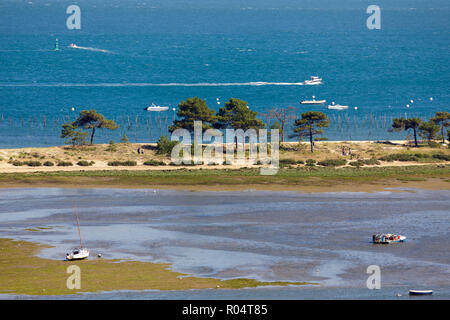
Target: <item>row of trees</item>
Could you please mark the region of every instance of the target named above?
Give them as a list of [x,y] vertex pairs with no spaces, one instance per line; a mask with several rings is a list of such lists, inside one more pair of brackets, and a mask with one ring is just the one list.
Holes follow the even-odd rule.
[[[202,120],[203,131],[211,128],[222,129],[240,129],[244,130],[265,128],[264,122],[257,118],[257,112],[250,110],[247,102],[236,98],[232,98],[216,113],[208,107],[205,101],[197,97],[194,97],[180,103],[177,115],[179,119],[174,121],[174,123],[169,129],[170,133],[179,128],[183,128],[192,131],[195,120]],[[327,117],[324,113],[311,111],[302,114],[300,119],[295,120],[294,127],[294,133],[290,135],[291,138],[295,137],[300,139],[307,138],[310,140],[311,152],[314,152],[314,136],[324,133],[322,128],[329,127],[329,121]],[[286,108],[274,108],[263,115],[268,119],[273,119],[277,121],[270,128],[272,129],[279,129],[283,141],[287,124],[290,119],[294,119],[294,107],[288,107]]]
[[412,118],[408,119],[402,118],[397,118],[393,119],[392,129],[397,132],[404,131],[413,130],[414,141],[416,148],[418,145],[418,141],[417,136],[418,134],[425,139],[430,143],[434,140],[438,138],[438,134],[440,131],[441,135],[442,143],[445,143],[445,130],[447,130],[447,136],[450,141],[450,131],[447,129],[450,125],[450,112],[437,112],[433,118],[426,122],[419,118]]

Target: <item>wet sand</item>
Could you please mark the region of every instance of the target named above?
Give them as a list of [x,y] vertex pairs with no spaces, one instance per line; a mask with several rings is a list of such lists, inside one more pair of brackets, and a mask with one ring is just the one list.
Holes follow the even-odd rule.
[[[61,253],[77,243],[77,238],[72,203],[77,201],[84,240],[94,252],[102,252],[105,258],[170,264],[173,271],[201,277],[224,279],[247,278],[265,281],[297,281],[318,282],[322,288],[339,288],[355,294],[364,292],[367,278],[366,267],[373,264],[380,265],[382,272],[382,287],[392,293],[393,288],[430,288],[444,292],[450,288],[450,264],[448,230],[450,224],[449,205],[449,191],[419,190],[415,189],[388,190],[373,193],[355,192],[305,193],[293,192],[246,191],[198,192],[164,190],[33,188],[29,189],[0,189],[0,236],[41,243],[55,246],[42,251],[38,256],[48,259],[60,259]],[[377,232],[392,232],[408,236],[407,243],[380,246],[371,244],[371,235]],[[295,297],[296,292],[281,291],[279,299]]]

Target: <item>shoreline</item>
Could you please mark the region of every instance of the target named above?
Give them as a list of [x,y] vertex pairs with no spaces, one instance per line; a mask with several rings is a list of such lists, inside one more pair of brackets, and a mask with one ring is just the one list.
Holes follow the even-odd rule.
[[153,171],[111,171],[59,172],[47,173],[43,172],[33,173],[0,174],[0,189],[17,188],[80,188],[87,189],[91,188],[132,189],[158,189],[192,191],[239,191],[248,190],[271,191],[290,191],[311,193],[320,192],[377,192],[384,191],[389,188],[409,188],[433,190],[450,190],[450,166],[428,166],[404,167],[400,169],[396,167],[374,168],[351,168],[333,169],[321,168],[314,171],[291,169],[280,169],[279,175],[269,176],[260,176],[257,169],[225,170],[203,170]]

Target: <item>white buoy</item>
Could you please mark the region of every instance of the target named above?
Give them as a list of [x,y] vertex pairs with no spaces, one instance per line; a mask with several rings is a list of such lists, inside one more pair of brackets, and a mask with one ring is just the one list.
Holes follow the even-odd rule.
[[408,108],[411,106],[408,104],[405,106]]
[[410,100],[411,103],[414,103],[414,100]]
[[358,107],[356,106],[353,108],[356,110],[358,110]]
[[433,97],[430,97],[430,101],[433,101]]
[[73,107],[70,109],[73,111],[75,111],[75,108]]

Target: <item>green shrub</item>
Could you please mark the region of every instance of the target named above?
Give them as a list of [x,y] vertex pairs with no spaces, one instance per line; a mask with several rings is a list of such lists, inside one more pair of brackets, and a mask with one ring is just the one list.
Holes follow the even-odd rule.
[[144,165],[153,166],[162,166],[167,165],[162,161],[160,161],[152,159],[153,160],[148,160],[143,163]]
[[325,166],[332,166],[330,167],[342,166],[346,164],[348,162],[344,159],[328,159],[326,160],[325,160],[318,162],[318,165]]
[[303,164],[306,163],[302,160],[297,160],[296,163],[299,164]]
[[375,158],[370,158],[372,159],[364,160],[363,159],[364,163],[364,164],[369,165],[380,165],[380,162]]
[[108,162],[108,166],[136,166],[137,164],[137,162],[136,161],[128,160],[126,161],[112,161]]
[[312,159],[307,159],[306,162],[306,166],[315,166],[316,160]]
[[71,166],[73,165],[72,162],[68,161],[61,161],[59,162],[58,162],[57,166]]
[[450,161],[450,154],[436,153],[432,155],[432,158],[446,161]]
[[348,164],[352,166],[359,167],[364,166],[365,162],[364,160],[359,160],[351,162]]
[[394,161],[413,161],[417,162],[420,161],[421,158],[425,158],[419,153],[412,154],[410,153],[398,153],[396,154],[392,154],[385,156],[379,158],[379,160],[391,162]]
[[172,149],[179,143],[181,142],[177,141],[171,141],[165,136],[161,136],[158,141],[157,144],[157,149],[156,154],[160,154],[171,155]]
[[40,166],[42,165],[40,161],[26,161],[25,164],[29,166],[34,167]]
[[81,160],[82,161],[78,161],[77,164],[79,166],[91,166],[96,162],[91,161]]
[[279,159],[279,164],[288,165],[293,165],[297,164],[297,161],[296,161],[292,159],[281,159],[280,161]]
[[22,166],[25,164],[23,162],[16,160],[11,162],[13,163],[12,164],[15,166]]
[[50,161],[47,161],[42,164],[45,166],[54,166],[54,163]]

